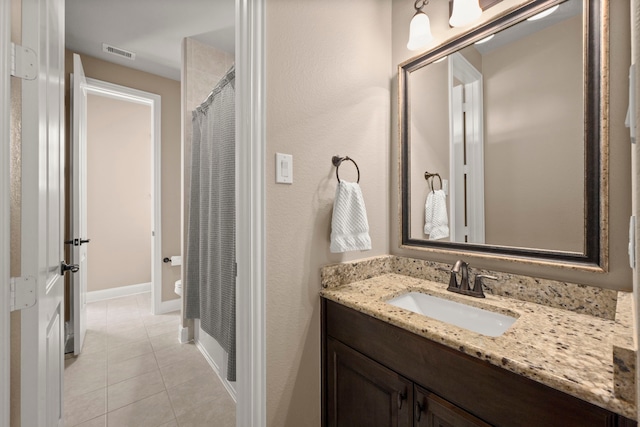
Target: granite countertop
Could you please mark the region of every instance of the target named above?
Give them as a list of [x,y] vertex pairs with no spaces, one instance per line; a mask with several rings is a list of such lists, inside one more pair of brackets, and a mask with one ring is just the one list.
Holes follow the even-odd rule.
[[[321,296],[467,354],[541,383],[631,419],[637,419],[635,403],[620,398],[614,389],[619,386],[620,379],[614,380],[614,365],[613,358],[614,344],[621,344],[620,335],[626,333],[629,327],[613,320],[499,295],[487,294],[485,299],[476,298],[460,295],[446,291],[446,285],[430,280],[391,273],[384,273],[376,276],[322,289]],[[386,300],[411,291],[417,291],[517,317],[517,321],[501,337],[489,337],[387,304]],[[624,302],[630,307],[630,298],[623,298]],[[632,371],[631,380],[636,375]]]

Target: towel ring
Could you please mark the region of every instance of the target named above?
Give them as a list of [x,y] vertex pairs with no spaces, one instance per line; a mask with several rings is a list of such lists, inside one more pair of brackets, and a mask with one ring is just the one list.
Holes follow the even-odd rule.
[[346,160],[350,161],[355,165],[357,172],[357,183],[359,183],[360,177],[359,167],[358,166],[356,162],[351,158],[347,156],[343,157],[337,156],[333,156],[332,159],[332,163],[336,168],[336,177],[339,183],[340,181],[341,183],[339,176],[339,168],[342,162]]
[[[444,188],[443,187],[442,180],[441,176],[437,173],[432,174],[428,172],[425,172],[425,181],[426,179],[428,183],[429,182],[432,193],[434,190],[433,185],[434,177],[438,177],[440,185],[440,189]],[[431,180],[428,179],[432,178],[431,179]]]

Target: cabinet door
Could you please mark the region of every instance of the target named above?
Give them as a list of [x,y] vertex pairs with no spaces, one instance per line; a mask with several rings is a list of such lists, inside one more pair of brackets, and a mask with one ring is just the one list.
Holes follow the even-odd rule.
[[414,416],[415,422],[415,427],[491,427],[490,425],[477,418],[458,407],[434,394],[416,386],[415,393],[415,412]]
[[403,377],[339,342],[329,338],[327,344],[327,356],[328,414],[327,425],[333,427],[408,427],[412,425],[413,383]]

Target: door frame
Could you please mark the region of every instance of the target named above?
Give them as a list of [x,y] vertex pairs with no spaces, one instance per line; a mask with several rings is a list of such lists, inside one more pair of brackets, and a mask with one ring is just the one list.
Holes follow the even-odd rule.
[[[265,165],[265,70],[264,57],[265,11],[264,0],[236,0],[236,56],[238,88],[237,107],[238,168],[241,172],[237,187],[245,192],[237,199],[241,214],[238,223],[238,262],[240,266],[238,274],[238,359],[239,365],[237,426],[251,425],[257,427],[266,426],[266,371],[265,320]],[[0,35],[0,99],[5,113],[0,116],[0,184],[3,189],[8,185],[9,166],[7,153],[9,138],[9,80],[8,65],[10,38],[10,17],[9,2],[0,2],[0,16],[2,20]],[[9,249],[8,215],[3,216],[0,232],[0,299],[0,322],[8,321],[9,313],[8,286],[9,273],[7,264]],[[9,411],[9,345],[8,325],[0,324],[0,362],[0,380],[4,386],[0,388],[0,407],[8,425]],[[0,194],[0,209],[8,211],[8,192],[3,190]]]
[[265,305],[266,284],[265,219],[265,161],[266,139],[265,135],[266,113],[265,84],[266,79],[265,60],[265,0],[236,0],[236,182],[236,213],[236,254],[238,267],[237,282],[237,363],[238,367],[236,425],[240,427],[247,426],[266,427],[266,360]]
[[[640,315],[637,310],[640,306],[640,221],[637,220],[640,218],[640,180],[637,171],[640,170],[640,146],[638,143],[638,132],[640,132],[640,64],[640,45],[636,42],[640,36],[639,26],[640,22],[640,0],[632,0],[630,8],[631,16],[631,29],[632,51],[631,61],[634,66],[632,70],[633,74],[632,78],[635,84],[633,88],[633,98],[634,104],[630,106],[630,113],[634,118],[631,122],[631,126],[635,126],[635,130],[636,140],[635,144],[631,144],[632,166],[632,215],[636,217],[635,226],[635,239],[634,243],[635,247],[632,270],[633,291],[635,307],[634,314],[635,336],[636,342],[640,342]],[[640,397],[640,370],[636,368],[636,394]],[[636,353],[636,366],[640,366],[640,352]],[[640,406],[639,405],[636,412],[640,418]]]
[[[449,68],[448,72],[449,92],[449,117],[454,118],[454,78],[460,79],[465,91],[464,110],[467,114],[463,116],[465,133],[463,137],[467,139],[466,152],[455,139],[453,120],[449,123],[450,135],[450,208],[451,212],[457,213],[461,211],[467,211],[468,225],[461,225],[454,214],[451,215],[450,225],[452,240],[458,241],[459,236],[466,234],[471,242],[481,244],[485,242],[484,195],[484,136],[483,113],[483,75],[461,54],[457,52],[448,57]],[[465,174],[471,177],[465,190],[465,180],[459,178]],[[467,164],[461,167],[463,163],[466,157]],[[462,210],[458,207],[462,204]]]
[[9,425],[10,395],[10,293],[9,289],[10,275],[9,267],[10,249],[10,202],[9,198],[10,190],[10,155],[9,151],[10,143],[10,38],[10,2],[4,0],[0,5],[0,111],[6,112],[0,115],[0,272],[0,425]]
[[[73,331],[67,331],[65,322],[65,353],[67,349],[67,338],[73,333],[73,354],[77,356],[81,353],[86,333],[86,318],[87,260],[86,256],[88,251],[87,245],[83,246],[82,239],[87,239],[86,218],[87,197],[86,154],[87,142],[86,121],[87,105],[86,78],[79,54],[73,53],[73,72],[70,77],[69,98],[69,139],[68,143],[70,164],[68,191],[65,202],[69,208],[66,214],[65,222],[70,226],[66,232],[69,240],[64,244],[72,242],[68,251],[71,259],[71,263],[77,264],[80,269],[77,273],[70,275],[68,283],[71,297],[64,300],[70,304],[69,311]],[[76,246],[75,238],[80,240]]]
[[161,96],[156,94],[87,77],[86,93],[91,94],[150,106],[152,123],[151,127],[152,155],[151,163],[152,175],[152,215],[151,257],[152,276],[151,285],[151,303],[152,314],[160,314],[172,310],[162,305],[162,265],[161,260],[162,254],[161,189]]

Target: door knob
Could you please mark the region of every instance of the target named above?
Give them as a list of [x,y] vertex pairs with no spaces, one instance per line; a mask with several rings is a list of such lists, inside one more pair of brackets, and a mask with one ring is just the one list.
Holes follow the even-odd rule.
[[89,243],[90,241],[90,239],[80,239],[79,242],[80,246],[81,245],[84,243]]
[[61,263],[61,275],[64,275],[65,272],[70,271],[73,273],[75,273],[79,271],[79,265],[75,264],[66,264],[63,260]]

